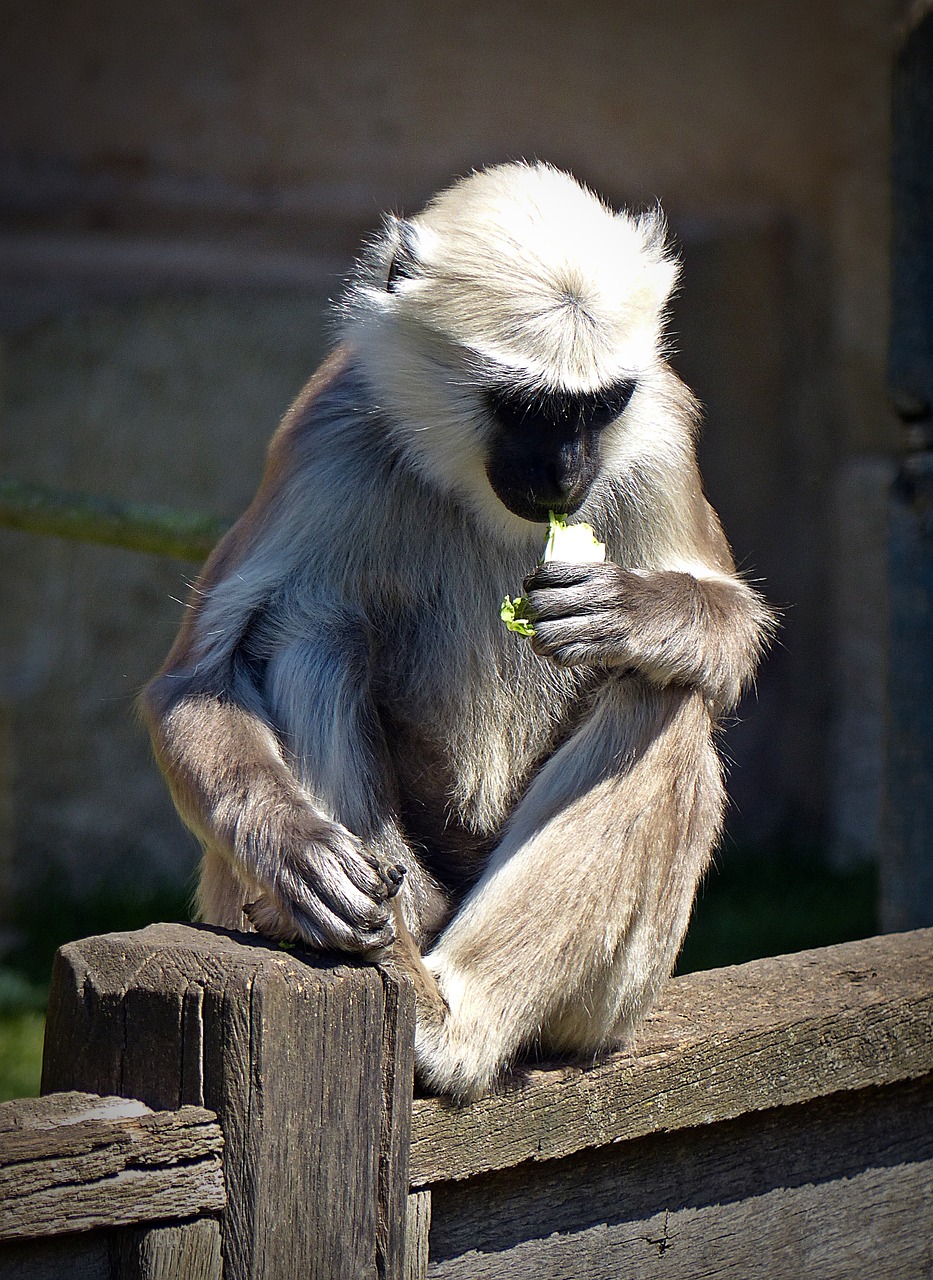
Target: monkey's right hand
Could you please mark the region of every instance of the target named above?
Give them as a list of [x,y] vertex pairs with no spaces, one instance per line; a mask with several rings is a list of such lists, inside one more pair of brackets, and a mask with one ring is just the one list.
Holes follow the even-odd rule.
[[284,839],[263,858],[263,891],[243,909],[252,924],[264,936],[286,941],[298,941],[320,949],[376,956],[392,944],[396,935],[388,901],[399,891],[405,869],[398,865],[385,866],[347,829],[318,817],[304,825],[314,829],[301,831],[301,838]]

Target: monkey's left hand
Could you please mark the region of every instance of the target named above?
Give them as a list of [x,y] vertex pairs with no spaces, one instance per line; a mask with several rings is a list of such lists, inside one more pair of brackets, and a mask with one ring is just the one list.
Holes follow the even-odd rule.
[[[542,564],[523,584],[534,619],[535,634],[532,643],[536,652],[563,666],[584,665],[634,668],[653,682],[698,685],[720,703],[733,703],[741,689],[743,657],[737,651],[741,646],[745,585],[721,579],[699,579],[680,571],[630,571],[612,563],[576,564],[554,561]],[[734,644],[724,643],[728,634]]]
[[611,563],[585,564],[552,561],[541,564],[523,583],[534,620],[535,633],[532,643],[536,652],[563,666],[634,664],[646,630],[655,630],[650,621],[657,611],[657,602],[644,599],[643,582],[640,577]]

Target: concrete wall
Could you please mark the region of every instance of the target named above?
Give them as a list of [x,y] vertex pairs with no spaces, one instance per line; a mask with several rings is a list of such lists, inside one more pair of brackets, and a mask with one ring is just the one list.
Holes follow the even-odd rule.
[[[0,470],[27,472],[35,479],[70,489],[103,491],[233,516],[247,504],[261,469],[269,431],[312,369],[324,346],[320,319],[323,297],[303,293],[249,298],[177,297],[95,304],[28,330],[10,344]],[[171,646],[195,565],[2,530],[0,572],[4,601],[0,695],[7,711],[14,865],[30,874],[52,862],[62,867],[75,888],[122,866],[143,881],[190,871],[193,847],[181,831],[134,714],[134,698]]]
[[[702,466],[741,563],[786,611],[782,641],[729,740],[738,832],[848,848],[845,795],[861,790],[861,852],[873,846],[878,806],[857,780],[878,771],[881,671],[856,640],[865,623],[884,619],[877,510],[884,468],[865,471],[872,501],[832,505],[856,457],[889,453],[897,437],[884,394],[887,294],[889,61],[898,6],[890,1],[689,4],[399,4],[187,3],[139,6],[92,0],[34,0],[4,6],[0,59],[0,321],[7,334],[0,470],[68,486],[236,514],[255,487],[266,438],[326,343],[320,316],[358,237],[385,207],[414,208],[435,187],[475,164],[532,154],[566,165],[619,203],[663,202],[684,245],[684,284],[673,315],[681,368],[708,407]],[[60,862],[77,883],[132,862],[135,875],[179,874],[194,862],[130,715],[134,692],[159,661],[177,624],[185,568],[143,557],[2,533],[0,549],[4,626],[0,643],[0,813],[9,864],[21,874]]]
[[2,135],[14,165],[67,193],[69,176],[103,193],[84,221],[138,226],[159,204],[189,228],[211,207],[258,234],[311,214],[370,223],[380,207],[416,204],[453,174],[506,156],[537,155],[568,166],[615,199],[662,202],[682,218],[766,210],[797,220],[816,237],[832,271],[834,334],[839,346],[846,439],[863,448],[877,440],[884,406],[879,392],[886,313],[888,96],[896,0],[798,0],[654,4],[652,0],[465,4],[352,0],[339,8],[300,0],[275,0],[262,6],[207,0],[171,0],[157,6],[118,5],[111,0],[10,0],[5,7],[0,73]]

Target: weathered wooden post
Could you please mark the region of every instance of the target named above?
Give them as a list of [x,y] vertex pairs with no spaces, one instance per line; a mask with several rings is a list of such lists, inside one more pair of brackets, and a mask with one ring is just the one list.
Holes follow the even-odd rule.
[[892,302],[889,377],[893,402],[904,423],[906,451],[892,492],[889,515],[889,643],[884,825],[881,858],[881,917],[886,930],[902,930],[933,924],[933,1],[913,5],[895,61],[893,103],[893,174],[894,216]]
[[85,939],[62,948],[54,967],[43,1071],[42,1092],[73,1089],[134,1098],[160,1110],[192,1103],[215,1110],[223,1131],[227,1206],[221,1219],[225,1280],[401,1280],[404,1264],[413,1068],[414,1007],[410,989],[374,967],[332,963],[319,956],[273,948],[254,938],[198,926],[162,924],[136,932]]

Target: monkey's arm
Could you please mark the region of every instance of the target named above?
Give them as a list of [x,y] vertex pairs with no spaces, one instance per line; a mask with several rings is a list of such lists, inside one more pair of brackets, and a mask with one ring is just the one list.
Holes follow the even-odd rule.
[[[157,754],[182,816],[209,850],[221,855],[241,888],[237,908],[256,898],[267,925],[276,913],[276,928],[262,930],[284,938],[300,937],[317,946],[370,953],[388,945],[393,937],[387,898],[397,887],[398,876],[342,824],[323,815],[284,758],[280,742],[261,712],[245,704],[258,701],[235,681],[222,692],[186,692],[175,689],[167,707],[162,700],[174,674],[169,670],[147,690],[146,704]],[[209,922],[241,928],[240,919],[213,919],[210,904],[217,886],[202,886],[202,905]]]
[[[389,900],[398,887],[397,861],[409,868],[402,894],[408,904],[429,893],[414,858],[410,857],[393,818],[392,778],[379,723],[368,697],[367,657],[359,640],[359,621],[308,597],[307,567],[322,560],[311,522],[300,518],[326,455],[314,443],[318,420],[329,421],[352,392],[343,385],[351,375],[345,350],[338,348],[312,379],[272,440],[266,474],[250,509],[213,552],[194,591],[179,635],[163,668],[143,694],[141,707],[180,814],[206,847],[198,898],[203,919],[232,928],[244,927],[243,905],[252,901],[254,922],[275,937],[301,938],[317,946],[374,955],[394,937]],[[338,728],[349,748],[334,740]]]
[[730,710],[750,682],[762,650],[773,629],[773,615],[759,595],[738,577],[718,571],[699,576],[681,571],[631,571],[612,563],[579,565],[551,562],[541,565],[525,584],[535,621],[534,649],[562,665],[592,664],[632,668],[657,685],[676,684],[700,688],[719,710]]

